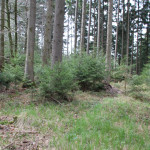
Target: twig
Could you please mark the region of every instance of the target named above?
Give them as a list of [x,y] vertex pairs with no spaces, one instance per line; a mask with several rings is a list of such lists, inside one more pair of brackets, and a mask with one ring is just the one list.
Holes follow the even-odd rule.
[[2,149],[2,150],[6,150],[8,148],[13,145],[14,142],[11,143]]
[[51,96],[52,99],[61,105],[63,104],[61,103],[57,100],[52,97]]

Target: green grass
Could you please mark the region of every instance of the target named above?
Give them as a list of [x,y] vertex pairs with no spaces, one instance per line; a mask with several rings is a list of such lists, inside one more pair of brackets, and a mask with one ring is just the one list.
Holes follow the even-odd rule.
[[[7,116],[17,116],[18,120],[15,125],[20,129],[27,129],[31,128],[37,131],[43,135],[49,134],[49,148],[64,149],[72,150],[76,149],[82,150],[84,149],[89,150],[93,149],[112,150],[133,150],[150,150],[150,104],[136,101],[132,98],[125,96],[121,95],[115,98],[105,97],[102,101],[100,95],[106,95],[95,93],[83,93],[81,92],[76,94],[76,100],[70,103],[66,103],[61,106],[51,102],[37,105],[32,103],[25,105],[18,101],[13,100],[6,103],[4,107],[0,111],[0,116],[6,115]],[[6,140],[0,139],[0,145],[4,145],[8,142]]]

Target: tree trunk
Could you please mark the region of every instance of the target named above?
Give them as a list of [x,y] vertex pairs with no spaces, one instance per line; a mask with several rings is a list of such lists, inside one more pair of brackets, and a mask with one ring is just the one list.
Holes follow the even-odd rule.
[[4,65],[4,33],[5,19],[5,0],[2,0],[1,5],[1,23],[0,36],[1,40],[0,38],[0,71],[3,69]]
[[52,54],[52,68],[57,62],[61,62],[62,61],[62,57],[63,41],[64,21],[64,10],[65,0],[56,0],[55,7],[55,13],[54,24],[53,39]]
[[69,56],[69,32],[70,28],[69,21],[69,11],[68,14],[68,25],[67,29],[68,27],[67,36],[67,56]]
[[77,25],[78,11],[78,0],[76,0],[75,14],[75,35],[74,48],[74,52],[76,55],[77,51],[76,53],[77,45]]
[[119,10],[120,4],[120,0],[118,0],[118,4],[117,17],[117,22],[116,35],[115,49],[114,65],[116,68],[117,55],[118,41],[118,36],[119,22]]
[[127,21],[127,42],[126,55],[126,64],[128,67],[129,63],[129,34],[130,36],[129,29],[130,25],[129,20],[129,14],[130,4],[130,0],[128,0],[127,13],[128,16]]
[[[106,65],[107,71],[109,71],[110,73],[111,69],[111,55],[112,41],[112,18],[113,4],[113,0],[109,0],[108,5],[108,16],[107,31],[107,36],[106,51]],[[108,81],[110,81],[110,74],[108,77]]]
[[92,0],[90,0],[89,7],[89,20],[88,29],[88,33],[87,46],[87,54],[89,54],[89,50],[90,40],[90,34],[91,20],[91,10]]
[[29,5],[29,10],[28,25],[27,40],[27,49],[26,54],[25,69],[25,78],[31,81],[32,82],[34,82],[34,55],[35,39],[35,30],[36,14],[36,0],[30,0]]
[[85,51],[85,45],[84,40],[85,36],[84,38],[85,34],[85,22],[86,8],[86,4],[87,0],[83,0],[82,5],[82,15],[81,28],[81,32],[80,45],[80,49],[81,53]]
[[138,39],[139,33],[138,34],[139,30],[139,0],[138,1],[138,17],[137,30],[137,47],[136,60],[136,74],[138,74],[138,58],[139,56],[138,57],[139,53],[139,45],[138,41],[139,43]]
[[96,43],[96,13],[95,15],[96,10],[95,12],[96,8],[95,9],[96,5],[96,0],[94,0],[94,15],[93,16],[94,22],[93,33],[94,31],[93,35],[94,39],[93,44],[93,48],[95,51]]
[[46,19],[45,30],[44,35],[45,33],[44,40],[44,46],[42,54],[42,61],[43,65],[44,65],[48,64],[49,56],[50,53],[51,55],[51,37],[52,21],[52,0],[47,0],[47,12]]
[[123,15],[122,28],[122,42],[121,55],[121,61],[123,59],[124,55],[124,21],[125,7],[124,0],[122,0],[123,8]]
[[103,1],[103,8],[102,12],[103,10],[102,17],[102,21],[101,34],[101,45],[103,52],[105,52],[104,49],[104,0]]
[[17,11],[18,13],[17,6],[17,0],[15,0],[15,5],[14,9],[15,13],[15,56],[17,54],[18,40],[17,27],[18,29],[17,24]]
[[98,0],[98,27],[97,40],[97,55],[99,55],[100,49],[100,38],[101,24],[101,0]]
[[6,4],[7,16],[7,21],[8,33],[9,41],[9,45],[10,49],[11,57],[13,57],[13,44],[11,30],[10,19],[10,15],[9,4],[9,0],[6,0]]

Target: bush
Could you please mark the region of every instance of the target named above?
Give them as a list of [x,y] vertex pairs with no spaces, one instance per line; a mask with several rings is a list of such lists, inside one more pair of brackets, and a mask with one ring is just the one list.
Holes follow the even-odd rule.
[[74,64],[76,80],[77,80],[80,87],[82,91],[88,90],[97,91],[103,88],[104,86],[103,82],[101,82],[105,79],[106,75],[105,66],[105,61],[104,57],[98,57],[96,58],[89,55],[84,54],[81,56],[77,56],[79,57],[75,58],[75,62]]
[[17,83],[22,81],[23,79],[24,71],[23,73],[24,69],[23,70],[24,66],[24,63],[25,57],[23,56],[16,56],[16,57],[11,59],[10,62],[6,63],[5,64],[3,72],[0,73],[0,85],[2,86],[6,86],[6,88],[9,88],[10,83],[14,83],[17,84]]
[[53,69],[47,66],[48,67],[44,67],[43,71],[40,74],[39,79],[40,83],[39,88],[40,86],[40,91],[41,95],[45,97],[46,99],[59,100],[69,100],[69,101],[73,98],[72,91],[75,91],[73,90],[77,89],[77,83],[75,82],[75,78],[74,69],[72,69],[71,64],[69,61],[70,60],[65,60],[60,64],[58,64],[53,67]]

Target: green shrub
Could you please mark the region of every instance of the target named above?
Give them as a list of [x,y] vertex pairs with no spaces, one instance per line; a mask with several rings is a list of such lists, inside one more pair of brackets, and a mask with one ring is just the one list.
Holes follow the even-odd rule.
[[10,62],[5,63],[4,69],[3,72],[0,73],[0,85],[2,86],[6,86],[6,88],[8,88],[10,84],[10,83],[14,83],[17,84],[17,83],[22,81],[23,80],[24,68],[24,63],[25,57],[23,56],[16,56],[16,57],[11,59]]
[[83,90],[88,90],[97,91],[104,87],[103,82],[101,82],[105,79],[106,75],[105,66],[105,61],[104,57],[98,57],[96,58],[89,55],[84,54],[81,56],[79,56],[75,58],[75,62],[74,64],[76,80],[77,80],[79,85],[82,91]]
[[42,68],[42,71],[39,76],[39,80],[40,84],[39,84],[41,96],[43,96],[47,99],[55,100],[68,100],[70,101],[73,97],[72,93],[77,87],[77,82],[75,81],[75,77],[74,70],[71,66],[73,65],[68,61],[70,60],[65,60],[60,64],[58,64],[53,67],[53,69],[47,66],[47,67]]

